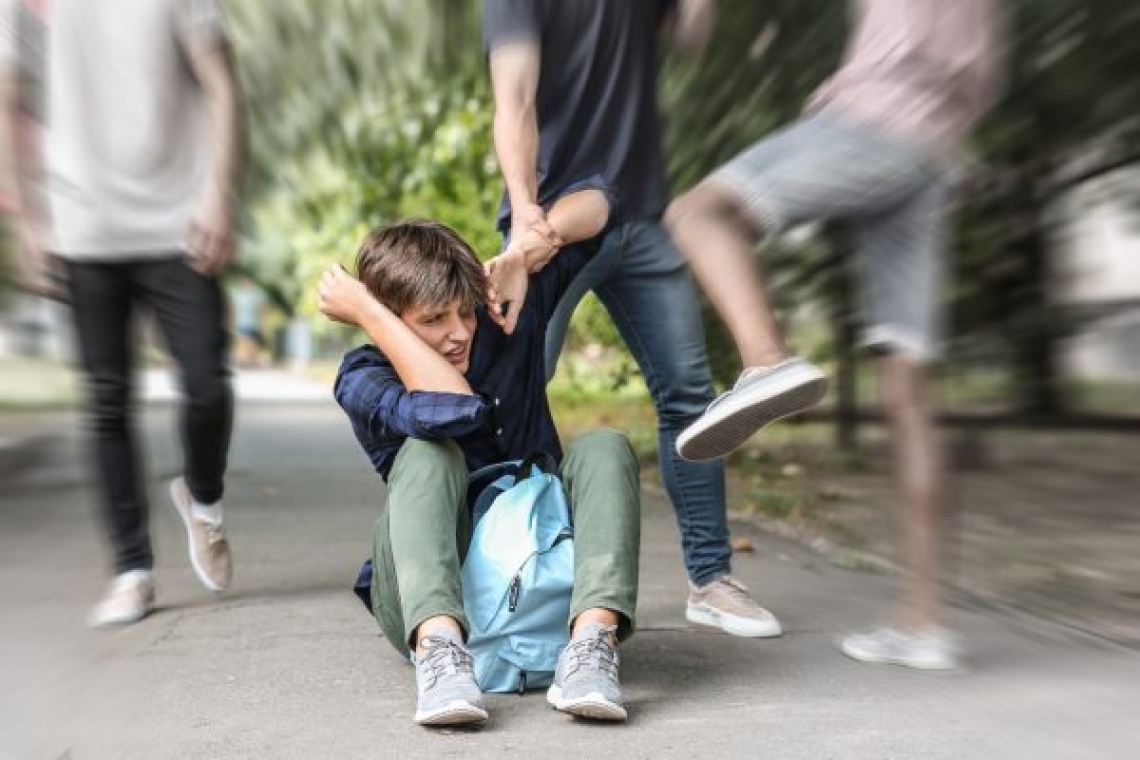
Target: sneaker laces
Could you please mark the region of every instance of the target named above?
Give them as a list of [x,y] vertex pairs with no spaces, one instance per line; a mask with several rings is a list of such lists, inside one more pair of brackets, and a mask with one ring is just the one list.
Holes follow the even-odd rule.
[[423,659],[431,676],[431,686],[435,684],[441,677],[462,673],[473,674],[473,659],[469,652],[457,642],[442,636],[428,636],[423,639],[424,647],[424,654]]
[[205,527],[206,546],[210,547],[218,543],[226,540],[226,534],[224,528],[221,524],[215,524],[211,522],[203,520],[202,522]]
[[593,634],[572,640],[569,645],[569,652],[572,659],[567,671],[567,675],[574,673],[583,668],[587,668],[604,672],[616,678],[617,668],[617,658],[616,651],[609,636],[616,634],[617,626],[601,626]]
[[758,607],[757,603],[752,599],[746,586],[734,577],[726,574],[711,583],[720,585],[724,588],[725,593],[735,601],[747,607]]

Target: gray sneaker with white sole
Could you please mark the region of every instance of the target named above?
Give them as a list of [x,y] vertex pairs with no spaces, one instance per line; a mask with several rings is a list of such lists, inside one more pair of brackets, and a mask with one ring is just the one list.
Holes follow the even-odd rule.
[[442,726],[480,724],[487,721],[488,715],[484,705],[483,694],[475,679],[472,655],[462,642],[444,635],[430,635],[423,638],[424,655],[416,657],[416,670],[418,697],[414,721],[421,725]]
[[618,675],[619,659],[612,638],[616,633],[616,626],[585,625],[576,638],[572,639],[559,656],[553,683],[547,691],[547,701],[558,710],[578,717],[608,721],[624,721],[627,717]]
[[771,367],[744,369],[734,386],[711,403],[700,418],[678,435],[676,450],[683,459],[701,461],[723,457],[741,446],[762,427],[776,420],[803,412],[819,403],[826,393],[827,380],[821,369],[799,358],[792,358]]

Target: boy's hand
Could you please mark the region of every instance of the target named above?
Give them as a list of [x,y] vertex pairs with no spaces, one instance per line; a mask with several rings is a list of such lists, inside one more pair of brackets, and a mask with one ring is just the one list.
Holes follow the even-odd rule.
[[63,302],[67,301],[63,264],[58,258],[47,252],[39,234],[33,226],[24,220],[19,220],[17,231],[19,237],[15,259],[16,269],[16,279],[19,286],[30,293],[52,300]]
[[191,265],[196,271],[205,276],[218,276],[231,264],[237,249],[237,233],[233,210],[223,197],[210,196],[205,200],[192,219],[188,234],[187,247]]
[[[484,268],[488,278],[489,290],[488,294],[489,312],[492,319],[509,335],[513,333],[526,298],[529,282],[526,259],[521,251],[512,244],[503,253],[486,263]],[[504,304],[507,308],[504,315],[503,308]]]
[[326,270],[322,275],[319,282],[319,310],[333,320],[352,325],[360,326],[363,312],[368,308],[377,303],[361,282],[346,271],[341,265],[337,264]]

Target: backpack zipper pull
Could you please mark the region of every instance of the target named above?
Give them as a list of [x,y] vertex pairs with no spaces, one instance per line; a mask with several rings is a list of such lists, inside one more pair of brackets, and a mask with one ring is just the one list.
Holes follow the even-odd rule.
[[509,594],[508,598],[509,604],[509,611],[513,613],[517,609],[519,595],[521,588],[521,579],[519,575],[516,575],[512,580],[509,587]]
[[526,680],[527,674],[525,670],[520,671],[520,678],[518,692],[519,696],[524,696],[526,691]]

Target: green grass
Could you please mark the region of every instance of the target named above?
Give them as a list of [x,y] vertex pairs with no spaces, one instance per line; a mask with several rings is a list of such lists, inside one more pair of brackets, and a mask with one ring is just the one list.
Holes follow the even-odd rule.
[[56,361],[21,357],[0,359],[0,410],[26,410],[67,408],[75,405],[78,395],[78,378],[70,368]]

